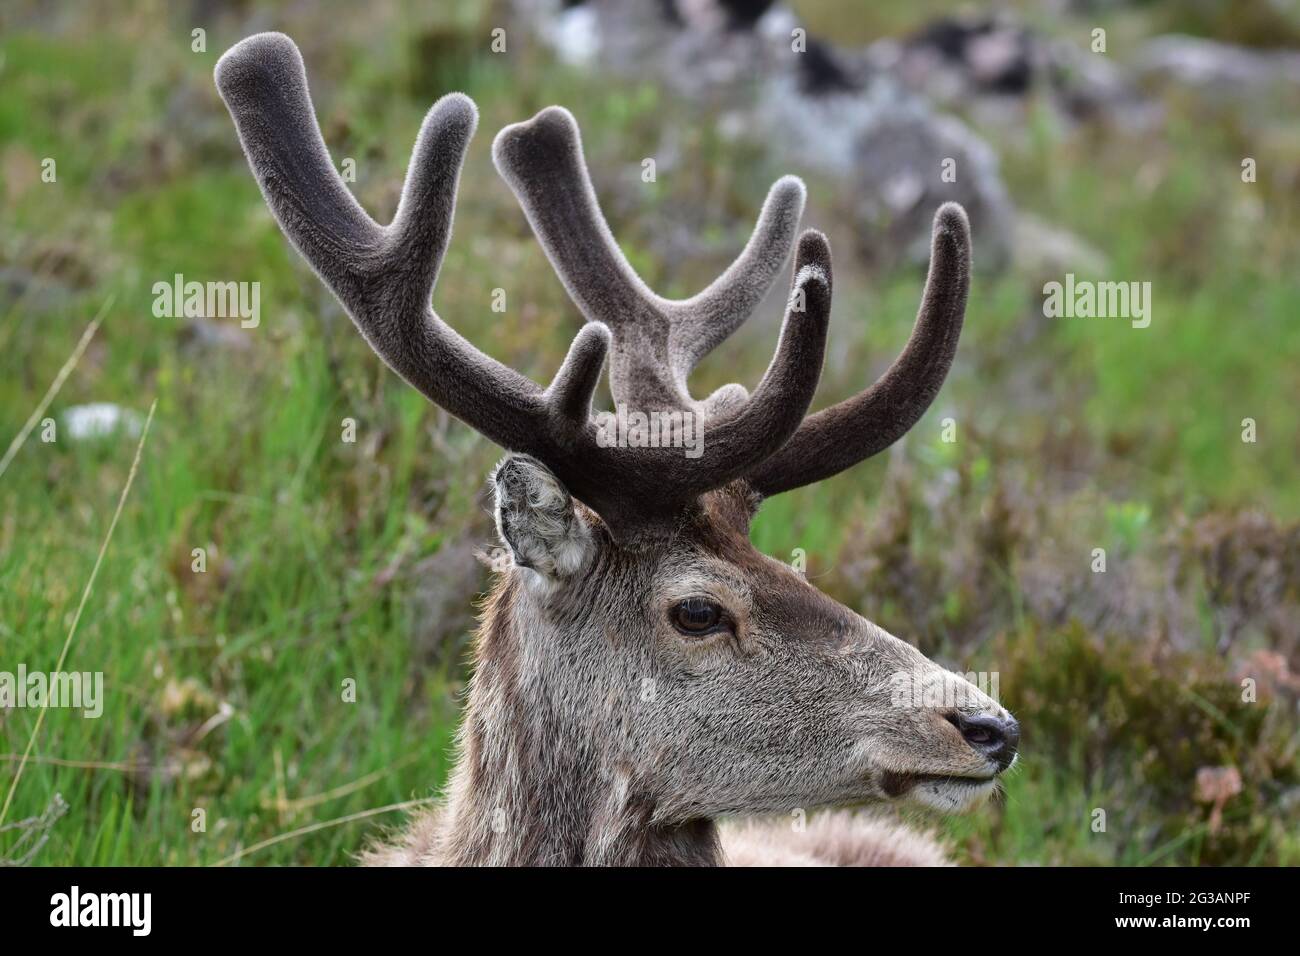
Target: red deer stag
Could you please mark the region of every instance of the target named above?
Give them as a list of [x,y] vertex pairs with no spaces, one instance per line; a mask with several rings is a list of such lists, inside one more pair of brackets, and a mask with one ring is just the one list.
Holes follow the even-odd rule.
[[[929,276],[914,332],[901,355],[870,389],[806,418],[820,376],[831,303],[831,259],[826,237],[810,229],[795,237],[805,198],[802,181],[788,176],[773,185],[747,247],[719,279],[692,299],[668,300],[650,291],[625,260],[599,210],[572,115],[556,106],[500,131],[492,155],[586,322],[547,388],[478,351],[431,310],[431,293],[450,234],[460,167],[478,118],[472,101],[454,92],[434,103],[422,124],[394,220],[381,227],[354,200],[331,164],[313,109],[301,56],[289,37],[268,32],[242,41],[221,57],[215,76],[263,195],[284,232],[339,300],[380,358],[425,396],[509,451],[492,474],[498,532],[511,561],[497,581],[483,616],[456,767],[440,809],[415,821],[397,845],[370,851],[366,862],[410,864],[639,864],[943,862],[937,843],[842,811],[817,816],[801,829],[802,810],[908,797],[949,812],[966,809],[986,797],[1015,756],[1020,730],[1007,711],[966,681],[815,589],[791,568],[759,553],[749,542],[748,524],[764,498],[826,478],[889,447],[912,427],[935,397],[952,362],[964,313],[970,273],[970,230],[962,208],[946,204],[936,214]],[[753,393],[734,383],[698,400],[687,389],[692,368],[746,319],[782,269],[794,245],[793,285],[775,356]],[[591,401],[607,359],[613,400],[621,409],[696,423],[703,444],[699,454],[664,442],[608,441],[609,417],[592,416]],[[720,817],[780,813],[783,821],[720,825]]]

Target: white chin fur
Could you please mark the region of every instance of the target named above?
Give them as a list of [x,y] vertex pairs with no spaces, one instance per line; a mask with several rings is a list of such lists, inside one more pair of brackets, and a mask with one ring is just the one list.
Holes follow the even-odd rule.
[[945,813],[958,813],[967,811],[983,803],[992,794],[996,787],[995,779],[983,781],[944,780],[927,781],[917,784],[908,794],[909,799]]

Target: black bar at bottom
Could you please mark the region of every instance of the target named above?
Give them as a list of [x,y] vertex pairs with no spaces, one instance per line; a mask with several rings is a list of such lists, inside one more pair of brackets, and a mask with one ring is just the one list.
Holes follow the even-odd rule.
[[1254,933],[1279,934],[1294,923],[1295,872],[1287,869],[1056,869],[1022,868],[923,870],[561,870],[185,869],[35,869],[0,871],[0,920],[7,943],[32,935],[97,937],[130,944],[147,939],[210,944],[275,941],[342,943],[350,939],[375,943],[376,933],[423,932],[438,947],[457,937],[480,940],[497,929],[534,939],[589,937],[622,946],[633,936],[667,943],[677,926],[714,924],[731,932],[790,924],[798,932],[850,931],[867,945],[883,931],[919,942],[996,941],[1000,939],[1203,938],[1224,945]]

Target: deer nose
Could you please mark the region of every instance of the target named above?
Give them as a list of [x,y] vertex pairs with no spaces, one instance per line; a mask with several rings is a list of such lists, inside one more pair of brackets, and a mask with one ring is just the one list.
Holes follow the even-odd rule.
[[1019,723],[1012,716],[1001,717],[989,714],[976,714],[972,715],[955,712],[947,717],[972,747],[996,763],[1000,772],[1010,766],[1015,757],[1020,737]]

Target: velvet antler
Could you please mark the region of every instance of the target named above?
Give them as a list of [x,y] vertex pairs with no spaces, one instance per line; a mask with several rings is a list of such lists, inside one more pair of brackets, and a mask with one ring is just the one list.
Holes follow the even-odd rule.
[[[692,299],[673,301],[658,296],[647,287],[623,256],[600,210],[584,159],[578,125],[568,110],[550,106],[528,121],[504,128],[493,143],[496,167],[513,189],[559,276],[587,319],[604,322],[612,331],[611,391],[616,401],[639,409],[690,408],[707,422],[746,404],[746,391],[739,385],[727,385],[700,403],[690,396],[686,380],[696,364],[745,320],[764,296],[787,257],[804,201],[803,183],[795,177],[785,176],[772,187],[751,239],[742,254],[718,280]],[[807,418],[789,442],[747,476],[753,488],[766,496],[825,479],[889,447],[911,428],[934,400],[952,363],[963,320],[970,275],[970,233],[966,215],[959,205],[947,202],[935,215],[930,273],[914,330],[902,354],[874,385],[858,395]],[[830,254],[823,235],[810,229],[801,236],[796,265],[796,289],[805,264],[824,277],[829,294]]]
[[[745,320],[761,302],[790,255],[805,198],[803,182],[786,175],[772,186],[751,238],[740,256],[715,282],[691,299],[669,301],[650,290],[627,262],[602,215],[584,159],[579,128],[570,112],[560,107],[548,107],[528,121],[505,127],[492,144],[495,165],[516,195],[559,277],[587,320],[604,322],[612,330],[611,391],[616,401],[641,410],[691,408],[708,417],[734,405],[745,393],[739,386],[728,386],[702,404],[691,399],[685,382],[696,364]],[[811,231],[804,236],[803,263],[814,265],[829,278],[829,251],[823,237]]]
[[[821,234],[807,232],[800,243],[791,300],[774,359],[751,398],[733,389],[710,407],[702,456],[692,460],[681,447],[629,448],[599,442],[589,405],[612,338],[607,326],[592,322],[578,334],[550,387],[546,389],[477,350],[432,312],[430,296],[450,234],[459,170],[478,117],[471,101],[460,93],[445,96],[428,112],[417,139],[397,213],[389,226],[378,225],[352,198],[331,163],[315,117],[300,54],[288,36],[266,32],[233,46],[216,65],[216,79],[263,195],[284,232],[340,300],[367,341],[388,364],[427,397],[502,446],[543,460],[572,493],[603,517],[615,537],[626,542],[668,527],[705,492],[744,477],[794,435],[814,395],[822,364],[830,303],[829,251]],[[669,345],[673,354],[629,359],[623,341],[616,342],[616,362],[640,369],[651,359],[666,362],[674,375],[662,381],[682,387],[657,396],[630,390],[628,397],[663,398],[666,407],[677,407],[689,366],[742,320],[786,258],[803,191],[796,181],[783,181],[766,208],[755,240],[727,274],[694,300],[700,321],[716,318],[717,324],[684,323]],[[607,304],[632,306],[638,281],[619,255],[615,261],[596,259],[585,266],[599,274],[576,280],[570,290],[614,290]],[[543,194],[542,205],[557,204],[544,219],[590,225],[594,220],[571,211],[591,187],[558,179]],[[623,273],[609,272],[622,261]]]
[[925,289],[915,325],[903,352],[872,386],[857,395],[806,418],[792,439],[778,452],[760,465],[749,475],[750,484],[765,497],[816,482],[840,472],[884,450],[904,435],[922,416],[936,396],[952,364],[963,322],[970,283],[971,251],[970,229],[966,214],[959,204],[948,202],[937,211],[933,225],[931,261]]

